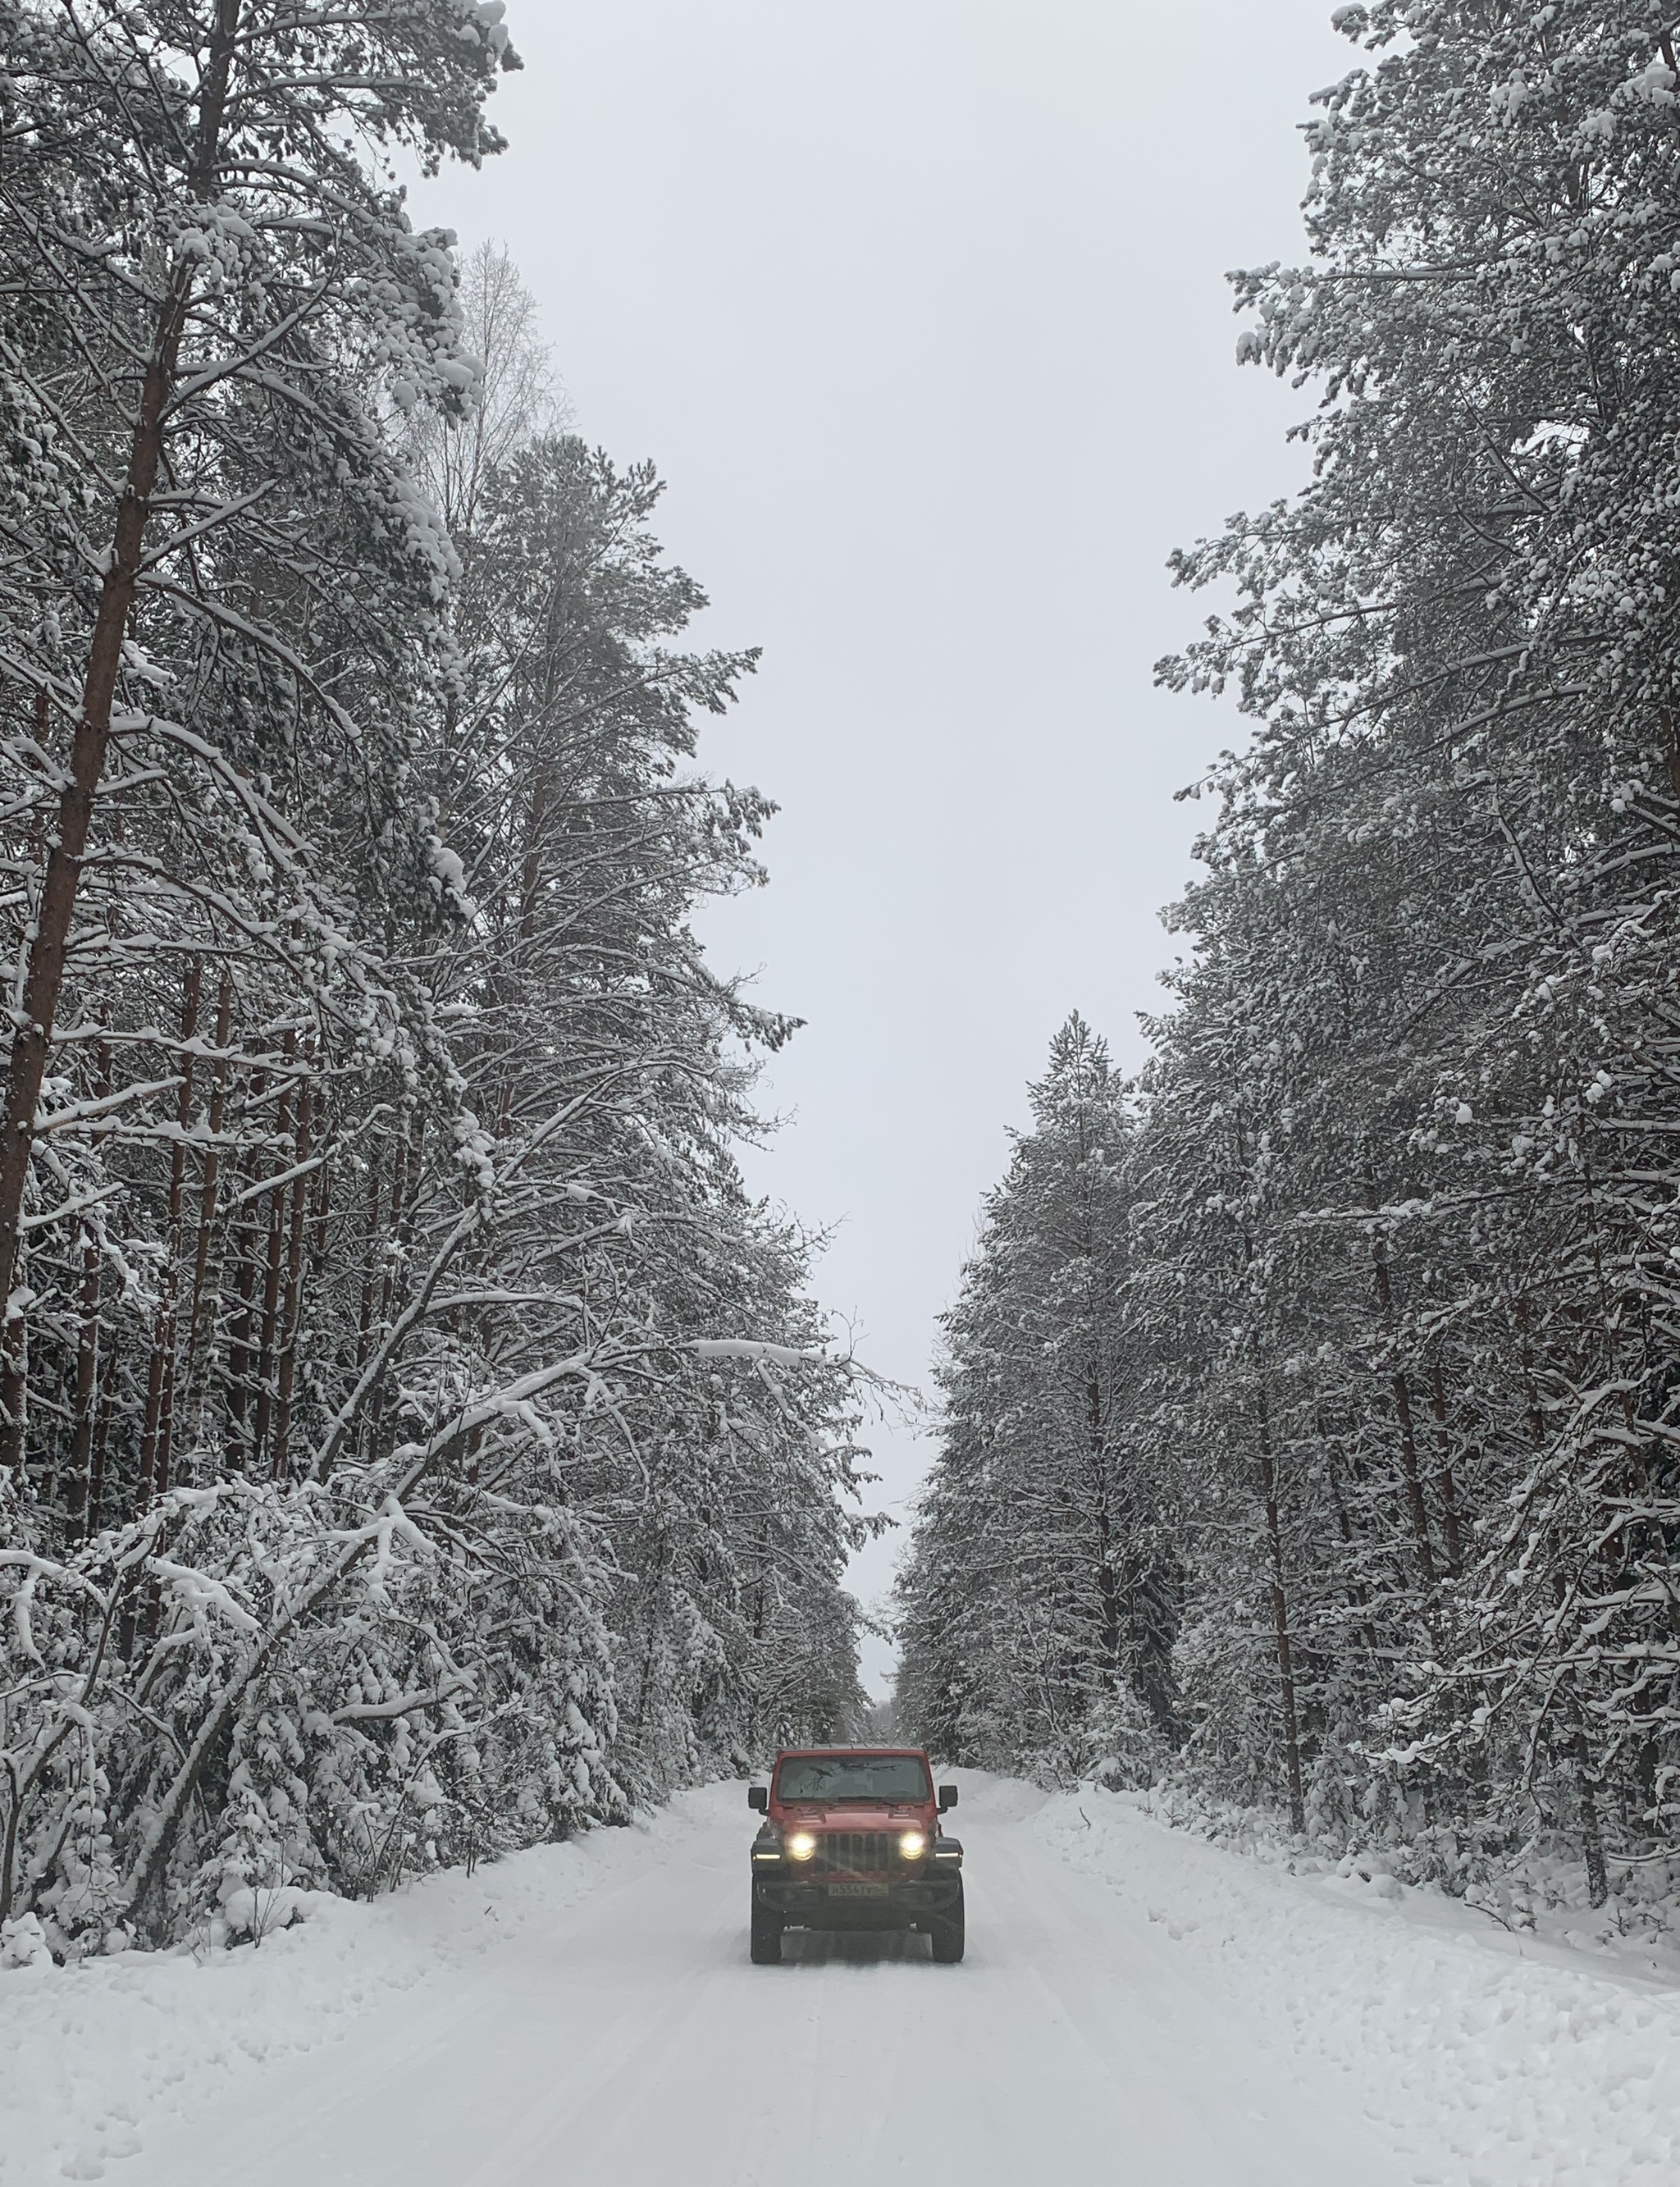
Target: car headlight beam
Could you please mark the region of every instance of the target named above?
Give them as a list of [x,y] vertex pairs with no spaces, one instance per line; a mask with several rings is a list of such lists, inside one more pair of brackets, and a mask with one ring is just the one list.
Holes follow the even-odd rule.
[[901,1858],[907,1861],[919,1858],[925,1852],[927,1841],[924,1832],[912,1830],[903,1832],[898,1839],[898,1850]]
[[817,1839],[811,1831],[797,1830],[789,1835],[785,1841],[785,1850],[789,1858],[796,1861],[807,1861],[813,1857],[817,1848]]

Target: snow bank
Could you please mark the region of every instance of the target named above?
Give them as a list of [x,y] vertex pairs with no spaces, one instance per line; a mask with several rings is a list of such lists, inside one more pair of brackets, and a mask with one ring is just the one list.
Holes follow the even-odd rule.
[[1329,1831],[1306,1845],[1277,1811],[1216,1802],[1181,1784],[1155,1786],[1143,1805],[1158,1819],[1298,1874],[1334,1872],[1357,1888],[1363,1883],[1388,1896],[1385,1877],[1405,1885],[1436,1885],[1484,1917],[1469,1927],[1478,1930],[1486,1922],[1633,1964],[1680,1984],[1680,1858],[1625,1860],[1610,1855],[1610,1895],[1605,1905],[1593,1908],[1587,1872],[1577,1849],[1558,1836],[1540,1836],[1515,1853],[1461,1847],[1452,1831],[1437,1827],[1410,1838],[1343,1849]]
[[153,2126],[192,2118],[257,2066],[341,2040],[362,2019],[435,1974],[464,1967],[492,1945],[572,1905],[620,1869],[648,1858],[649,1839],[683,1829],[681,1812],[560,1845],[538,1847],[477,1871],[440,1873],[369,1903],[296,1891],[239,1894],[228,1919],[257,1940],[228,1949],[124,1954],[59,1967],[19,1928],[0,1962],[0,2181],[6,2187],[45,2187],[54,2179],[100,2180],[115,2160],[137,2155]]
[[1669,1958],[1664,1969],[1646,1938],[1637,1941],[1640,1965],[1508,1930],[1434,1889],[1409,1887],[1371,1858],[1309,1878],[1232,1852],[1154,1819],[1141,1796],[1086,1789],[1046,1801],[1031,1827],[1068,1863],[1099,1878],[1186,1954],[1188,1973],[1211,1975],[1231,2001],[1273,2027],[1297,2054],[1324,2059],[1358,2078],[1362,2106],[1413,2166],[1413,2180],[1450,2187],[1616,2187],[1676,2177],[1680,2163],[1680,1997]]

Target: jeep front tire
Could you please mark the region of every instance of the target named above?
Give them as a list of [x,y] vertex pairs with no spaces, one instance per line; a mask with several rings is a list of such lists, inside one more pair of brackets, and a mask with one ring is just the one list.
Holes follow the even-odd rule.
[[936,1964],[949,1965],[961,1962],[964,1954],[965,1933],[964,1907],[963,1897],[959,1895],[947,1914],[934,1918],[927,1925],[930,1937],[932,1959]]
[[780,1965],[782,1958],[783,1923],[778,1916],[754,1903],[750,1914],[750,1959],[754,1965]]

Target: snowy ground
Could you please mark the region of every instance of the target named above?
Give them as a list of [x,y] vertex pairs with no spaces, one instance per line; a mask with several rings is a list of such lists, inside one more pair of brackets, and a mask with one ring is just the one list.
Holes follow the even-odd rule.
[[1426,1894],[1288,1875],[1160,1826],[1122,1797],[1048,1798],[1024,1786],[961,1773],[970,1940],[964,1965],[935,1969],[920,1939],[792,1939],[782,1969],[752,1969],[745,1957],[745,1848],[751,1826],[739,1785],[692,1793],[652,1824],[424,1884],[374,1906],[330,1905],[254,1949],[0,1972],[0,2184],[18,2187],[101,2177],[132,2187],[867,2187],[919,2173],[973,2187],[1030,2187],[1063,2171],[1128,2187],[1613,2187],[1674,2178],[1680,2158],[1680,1991],[1655,1975],[1513,1936]]

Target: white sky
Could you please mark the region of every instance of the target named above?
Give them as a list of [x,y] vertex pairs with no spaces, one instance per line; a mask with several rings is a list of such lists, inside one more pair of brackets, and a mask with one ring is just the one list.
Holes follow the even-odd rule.
[[[1151,663],[1191,633],[1202,610],[1166,584],[1166,553],[1293,484],[1302,464],[1282,434],[1312,398],[1236,368],[1225,268],[1300,255],[1306,93],[1354,64],[1317,0],[513,0],[508,20],[527,66],[493,103],[510,152],[415,191],[416,216],[508,243],[535,295],[582,432],[624,460],[651,456],[669,481],[660,536],[712,597],[702,640],[767,649],[744,705],[705,736],[703,763],[775,797],[769,890],[707,915],[703,931],[721,968],[760,968],[759,999],[809,1021],[766,1078],[765,1103],[789,1121],[749,1177],[812,1227],[837,1226],[817,1287],[879,1372],[920,1386],[976,1224],[1055,1027],[1077,1006],[1132,1065],[1171,944],[1155,914],[1186,880],[1198,809],[1171,796],[1239,727],[1233,713],[1153,691]],[[905,1517],[927,1450],[887,1428],[876,1436],[877,1505]],[[903,1533],[860,1559],[852,1582],[867,1601],[888,1587]],[[891,1656],[872,1644],[866,1665],[878,1689]]]

